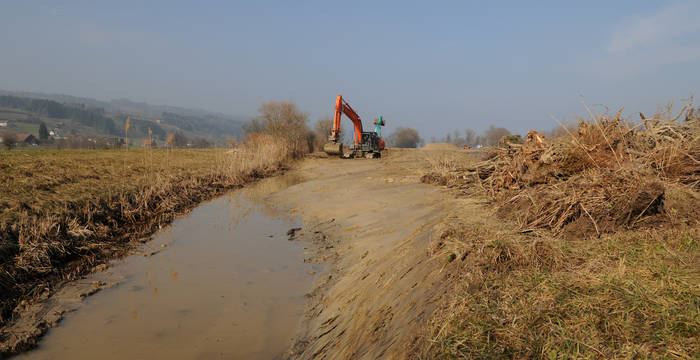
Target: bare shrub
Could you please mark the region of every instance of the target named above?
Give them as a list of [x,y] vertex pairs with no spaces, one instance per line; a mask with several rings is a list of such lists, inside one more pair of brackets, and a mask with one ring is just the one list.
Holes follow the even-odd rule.
[[510,131],[502,127],[496,127],[491,124],[484,134],[484,138],[486,145],[493,146],[498,146],[499,140],[503,137],[511,134]]
[[3,146],[8,150],[10,150],[16,146],[15,134],[11,132],[7,131],[0,133],[0,138],[2,141],[2,146]]
[[[185,135],[180,132],[175,132],[177,133],[172,134],[171,133],[172,137],[170,144],[173,147],[181,148],[185,148],[188,147],[189,141],[189,140]],[[170,139],[170,136],[167,138]]]
[[244,125],[243,129],[247,136],[256,133],[272,135],[274,139],[278,139],[286,141],[291,150],[292,155],[298,157],[313,150],[313,135],[307,125],[309,114],[298,109],[297,105],[291,102],[281,102],[271,101],[261,104],[258,110],[258,116],[252,119],[248,124]]
[[199,149],[208,148],[214,146],[211,142],[204,138],[196,138],[192,141],[191,146],[192,148]]
[[391,146],[402,148],[416,148],[422,143],[422,139],[421,139],[417,130],[412,128],[398,127],[389,137],[388,139]]
[[316,150],[321,150],[326,142],[327,142],[332,130],[333,124],[333,120],[329,117],[325,117],[317,121],[314,126],[314,146]]

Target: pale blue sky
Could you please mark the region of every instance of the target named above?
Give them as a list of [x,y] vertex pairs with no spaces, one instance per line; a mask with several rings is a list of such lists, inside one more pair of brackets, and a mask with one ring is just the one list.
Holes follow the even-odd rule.
[[612,109],[625,105],[625,113],[650,112],[671,100],[678,102],[699,90],[700,78],[700,1],[540,1],[535,5],[525,1],[198,1],[108,1],[28,1],[3,1],[0,5],[0,89],[48,92],[107,99],[125,97],[136,101],[201,108],[237,115],[253,115],[262,100],[291,100],[310,113],[312,120],[332,114],[335,96],[341,92],[369,125],[372,118],[382,113],[390,126],[416,127],[425,138],[468,127],[482,132],[490,123],[519,132],[556,126],[549,113],[566,121],[585,112],[579,97],[581,93],[589,104],[606,104]]

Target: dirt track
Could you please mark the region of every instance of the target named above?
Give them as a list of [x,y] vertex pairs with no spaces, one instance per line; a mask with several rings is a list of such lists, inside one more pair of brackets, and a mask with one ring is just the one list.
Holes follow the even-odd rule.
[[446,222],[482,220],[490,215],[473,200],[458,200],[438,187],[420,184],[420,176],[430,164],[429,158],[439,156],[438,152],[415,150],[391,150],[387,157],[377,160],[310,159],[302,163],[297,172],[308,180],[272,195],[268,201],[303,218],[306,226],[299,235],[316,244],[313,259],[327,264],[323,273],[318,275],[316,289],[311,293],[301,331],[291,352],[293,358],[313,359],[404,358],[425,344],[425,328],[435,307],[439,304],[448,282],[442,281],[448,274],[441,270],[446,262],[445,258],[431,256],[431,243]]

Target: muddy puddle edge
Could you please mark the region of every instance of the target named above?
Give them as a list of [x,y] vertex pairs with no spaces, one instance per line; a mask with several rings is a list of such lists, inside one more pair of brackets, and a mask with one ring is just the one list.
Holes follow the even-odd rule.
[[294,167],[282,166],[264,177],[256,178],[245,184],[222,191],[218,189],[212,193],[203,197],[200,201],[188,204],[163,222],[157,222],[145,232],[127,242],[119,243],[106,257],[97,259],[82,259],[70,265],[78,270],[79,278],[67,280],[56,277],[47,279],[45,289],[34,298],[26,298],[19,300],[10,318],[0,330],[0,359],[9,358],[35,348],[48,330],[59,325],[64,316],[79,309],[84,299],[102,290],[119,285],[119,280],[107,281],[90,281],[86,279],[108,269],[112,262],[120,261],[133,254],[154,255],[159,251],[144,253],[140,252],[158,233],[168,229],[176,220],[187,216],[197,207],[228,195],[234,192],[259,186],[267,180],[289,177],[293,179],[287,184],[283,184],[277,191],[304,181]]

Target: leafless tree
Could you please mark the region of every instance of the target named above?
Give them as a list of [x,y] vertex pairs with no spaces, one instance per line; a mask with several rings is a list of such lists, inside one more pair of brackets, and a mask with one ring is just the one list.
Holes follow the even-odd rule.
[[171,141],[172,146],[179,148],[185,148],[188,146],[189,140],[185,135],[180,132],[177,132],[173,134],[172,143]]
[[471,146],[477,145],[476,140],[476,136],[477,138],[475,131],[471,129],[466,129],[465,132],[465,141],[466,145]]
[[328,140],[329,136],[330,136],[333,124],[333,120],[329,117],[325,117],[318,120],[314,126],[314,141],[316,150],[322,149],[324,145]]
[[492,124],[486,131],[484,135],[486,145],[494,146],[498,145],[499,140],[504,136],[510,135],[510,131],[504,128],[500,127],[496,127]]
[[415,148],[419,146],[422,141],[417,130],[412,128],[399,127],[389,137],[389,142],[392,146],[402,148]]
[[262,133],[271,135],[279,139],[285,139],[294,150],[293,151],[298,155],[312,150],[314,137],[307,125],[309,114],[298,109],[297,105],[291,102],[281,102],[271,101],[261,104],[258,110],[258,115],[242,128],[246,134],[257,133]]
[[460,132],[461,133],[458,129],[455,129],[453,132],[453,143],[460,147],[464,146],[466,143],[466,139],[460,136]]
[[16,143],[15,136],[15,134],[9,131],[7,131],[0,134],[0,138],[2,139],[2,145],[8,150],[10,150],[15,147]]

